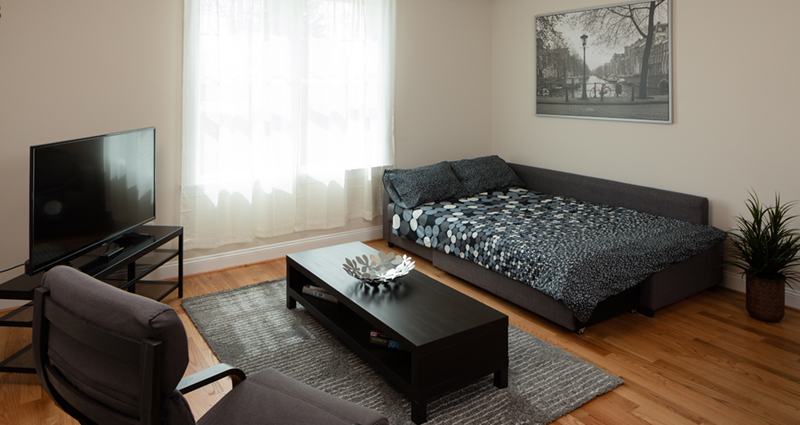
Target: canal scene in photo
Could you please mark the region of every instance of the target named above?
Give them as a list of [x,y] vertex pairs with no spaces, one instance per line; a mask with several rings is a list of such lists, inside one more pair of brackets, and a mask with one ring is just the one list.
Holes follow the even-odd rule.
[[535,85],[536,115],[668,123],[672,123],[670,16],[670,0],[655,0],[535,16]]

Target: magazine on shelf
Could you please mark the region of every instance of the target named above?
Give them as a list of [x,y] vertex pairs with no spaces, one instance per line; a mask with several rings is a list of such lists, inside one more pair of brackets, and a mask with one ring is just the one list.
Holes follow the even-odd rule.
[[387,335],[375,329],[370,332],[370,343],[374,345],[405,351],[401,344],[387,336]]
[[303,293],[334,303],[338,303],[338,299],[334,296],[328,293],[322,288],[317,286],[311,285],[305,285],[302,289]]

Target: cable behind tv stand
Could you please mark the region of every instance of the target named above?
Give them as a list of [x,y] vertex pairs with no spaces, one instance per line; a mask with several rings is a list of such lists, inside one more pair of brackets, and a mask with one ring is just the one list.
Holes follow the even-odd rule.
[[[71,266],[110,285],[160,301],[177,288],[179,298],[183,297],[183,226],[168,226],[146,225],[135,229],[139,236],[126,239],[125,243],[117,244],[122,249],[109,256],[104,254],[103,248],[91,252],[70,262]],[[32,276],[22,275],[0,284],[0,299],[33,300],[34,290],[40,286],[44,272]],[[0,372],[36,373],[33,363],[32,346],[28,345],[5,359],[0,360]],[[32,302],[0,317],[0,327],[8,326],[17,327],[32,327]],[[148,275],[168,262],[177,258],[178,274],[176,281],[164,281],[144,280]],[[177,239],[177,248],[167,248],[166,244]]]

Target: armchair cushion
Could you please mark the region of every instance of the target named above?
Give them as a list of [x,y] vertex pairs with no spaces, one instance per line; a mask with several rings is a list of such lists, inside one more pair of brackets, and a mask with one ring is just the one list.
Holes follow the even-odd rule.
[[381,414],[371,409],[343,400],[294,380],[273,369],[267,369],[250,376],[234,388],[197,422],[202,425],[249,424],[253,423],[266,424],[296,425],[307,424],[349,425],[354,423],[364,425],[388,425],[388,420]]
[[[95,279],[70,267],[60,266],[48,271],[43,278],[42,287],[49,289],[52,300],[69,312],[81,318],[88,324],[135,341],[151,338],[162,342],[161,350],[162,372],[160,389],[165,397],[173,392],[188,364],[187,337],[182,323],[176,312],[169,306],[141,296],[126,292]],[[138,412],[140,387],[140,372],[138,366],[121,363],[107,355],[83,345],[54,328],[50,332],[48,352],[52,363],[72,385],[106,406],[130,416],[136,416]]]
[[302,384],[273,370],[264,371],[247,378],[241,370],[222,364],[181,379],[188,364],[187,337],[181,320],[172,307],[113,287],[72,268],[59,266],[46,273],[34,299],[34,358],[38,375],[45,389],[62,409],[82,423],[157,423],[165,425],[191,425],[196,421],[183,394],[226,376],[232,377],[234,388],[201,419],[208,424],[337,424],[388,425],[386,418],[376,411],[340,399]]

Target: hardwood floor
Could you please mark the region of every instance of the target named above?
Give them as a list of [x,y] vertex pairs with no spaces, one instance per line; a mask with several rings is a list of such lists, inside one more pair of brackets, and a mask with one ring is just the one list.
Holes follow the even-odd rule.
[[[723,289],[705,292],[656,312],[654,319],[638,314],[626,314],[589,328],[583,336],[576,335],[433,267],[426,261],[417,259],[417,269],[509,315],[512,324],[625,380],[624,384],[607,394],[597,398],[555,422],[562,425],[591,424],[800,424],[800,311],[788,309],[782,322],[775,324],[763,323],[749,317],[744,307],[744,294]],[[0,373],[0,424],[76,424],[56,407],[42,390],[35,375]],[[234,288],[256,282],[285,277],[285,260],[276,260],[188,277],[185,281],[185,297]],[[181,308],[180,301],[174,293],[163,301],[177,310],[184,321],[189,338],[190,362],[188,374],[218,363],[217,359]],[[231,388],[227,380],[198,390],[187,396],[195,416],[199,417]],[[0,344],[6,357],[30,341],[30,328],[0,328]],[[390,249],[383,240],[367,243],[378,250],[404,252],[396,248]]]

